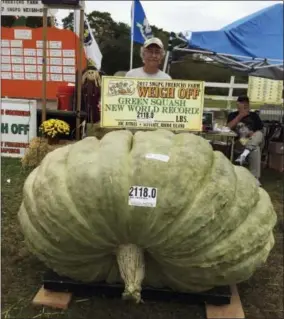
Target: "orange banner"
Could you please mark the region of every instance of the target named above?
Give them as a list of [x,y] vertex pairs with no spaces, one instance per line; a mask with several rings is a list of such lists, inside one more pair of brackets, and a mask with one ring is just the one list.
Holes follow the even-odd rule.
[[[35,29],[24,27],[9,28],[1,27],[1,97],[33,99],[41,99],[43,87],[42,76],[43,42],[43,28],[35,28]],[[77,49],[79,39],[75,33],[69,30],[61,29],[50,27],[47,31],[47,99],[56,99],[57,87],[65,83],[75,83],[76,75],[79,59]],[[83,60],[82,67],[86,68],[86,57],[83,51]]]

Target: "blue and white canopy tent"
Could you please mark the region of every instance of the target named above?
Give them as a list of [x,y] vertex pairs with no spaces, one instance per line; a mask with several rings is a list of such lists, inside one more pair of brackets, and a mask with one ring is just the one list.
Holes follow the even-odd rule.
[[179,37],[183,43],[173,48],[172,51],[181,51],[191,53],[198,53],[210,58],[212,62],[218,62],[232,69],[243,72],[252,76],[256,76],[278,80],[283,80],[283,64],[284,60],[283,55],[283,9],[284,5],[280,3],[261,10],[234,22],[217,31],[189,32],[184,33]]

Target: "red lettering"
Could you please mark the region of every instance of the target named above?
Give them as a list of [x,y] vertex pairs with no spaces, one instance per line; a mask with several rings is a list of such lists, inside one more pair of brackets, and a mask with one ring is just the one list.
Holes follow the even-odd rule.
[[29,143],[25,143],[11,142],[5,142],[5,145],[3,146],[7,147],[22,148],[27,148],[29,147]]
[[[11,110],[7,109],[5,111],[5,115],[14,116],[24,116],[29,117],[30,115],[30,111],[15,110]],[[2,111],[1,109],[1,113],[2,115]]]
[[20,154],[20,149],[10,148],[1,148],[1,153],[17,154]]

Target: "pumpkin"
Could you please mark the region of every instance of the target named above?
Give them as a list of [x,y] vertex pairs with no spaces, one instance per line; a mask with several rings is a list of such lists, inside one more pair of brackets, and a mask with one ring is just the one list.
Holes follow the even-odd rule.
[[140,302],[142,284],[154,287],[167,287],[179,292],[198,292],[208,290],[216,286],[232,284],[247,280],[267,259],[274,244],[273,229],[276,223],[276,215],[269,196],[265,190],[257,186],[255,179],[246,168],[233,165],[221,152],[213,151],[210,143],[196,134],[183,133],[177,134],[163,130],[132,133],[126,130],[107,133],[100,141],[95,137],[90,137],[55,150],[48,154],[37,168],[32,171],[25,182],[22,202],[18,216],[27,244],[31,251],[49,267],[59,274],[84,282],[105,281],[109,283],[125,283],[124,297]]

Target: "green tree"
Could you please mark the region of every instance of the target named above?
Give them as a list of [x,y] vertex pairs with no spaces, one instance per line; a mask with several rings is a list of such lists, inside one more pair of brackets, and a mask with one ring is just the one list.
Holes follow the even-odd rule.
[[[217,63],[205,62],[194,58],[193,54],[179,54],[178,52],[174,54],[175,58],[170,68],[170,73],[172,77],[177,79],[192,80],[211,82],[219,82],[228,83],[232,75],[236,75],[236,82],[241,83],[247,83],[248,77],[240,72],[231,70],[230,68],[226,67],[221,64]],[[206,88],[205,93],[211,95],[228,95],[228,88]],[[243,89],[234,90],[234,94],[244,94],[245,90]]]
[[[86,15],[94,36],[96,40],[99,45],[105,41],[115,38],[119,36],[118,32],[125,32],[125,28],[126,29],[130,28],[126,24],[122,23],[116,23],[111,17],[110,13],[104,12],[94,11]],[[62,20],[63,26],[64,29],[68,29],[74,31],[74,15],[75,14],[71,13]]]
[[16,21],[16,17],[14,16],[1,16],[1,26],[4,27],[12,27],[15,21]]
[[72,11],[69,15],[62,19],[63,28],[66,29],[68,29],[74,31],[74,15]]
[[[121,22],[115,22],[108,12],[93,11],[89,14],[87,16],[91,29],[103,55],[102,68],[106,73],[111,75],[120,70],[129,70],[130,64],[130,47],[131,43],[130,34],[130,26]],[[169,33],[152,25],[153,34],[163,41],[166,47],[168,41]],[[141,65],[140,50],[141,45],[134,42],[133,55],[133,66],[137,67]],[[63,27],[67,29],[73,30],[74,22],[74,17],[72,12],[67,17],[62,20]]]
[[109,39],[115,39],[117,36],[117,30],[116,28],[118,25],[111,17],[110,13],[106,12],[102,12],[94,11],[87,15],[87,17],[94,34],[94,36],[96,40],[99,45],[105,41]]
[[[93,33],[103,55],[102,66],[102,70],[107,74],[112,75],[118,71],[125,71],[129,70],[130,58],[130,26],[124,23],[114,21],[108,12],[94,11],[86,15]],[[247,77],[238,72],[235,72],[219,64],[206,63],[191,54],[180,52],[174,52],[173,57],[173,61],[170,68],[170,73],[172,77],[177,79],[198,80],[204,80],[210,82],[229,82],[231,75],[235,75],[237,83],[245,83],[248,81]],[[42,17],[23,17],[19,19],[9,16],[2,16],[2,26],[25,25],[31,27],[42,27]],[[169,36],[169,32],[155,26],[151,26],[154,36],[159,37],[163,42],[167,50]],[[133,67],[141,66],[141,62],[140,51],[141,45],[134,42],[133,63]],[[74,30],[74,15],[71,13],[62,20],[63,28],[67,29]],[[207,94],[213,94],[224,95],[228,93],[228,89],[220,88],[207,88]],[[176,46],[180,41],[175,39],[172,46]],[[48,25],[52,24],[51,18]]]
[[[37,28],[42,27],[43,23],[43,18],[41,17],[26,17],[6,16],[2,16],[1,19],[1,26],[6,27],[24,26],[32,28]],[[52,17],[48,17],[48,26],[56,26],[57,22],[56,18]]]

